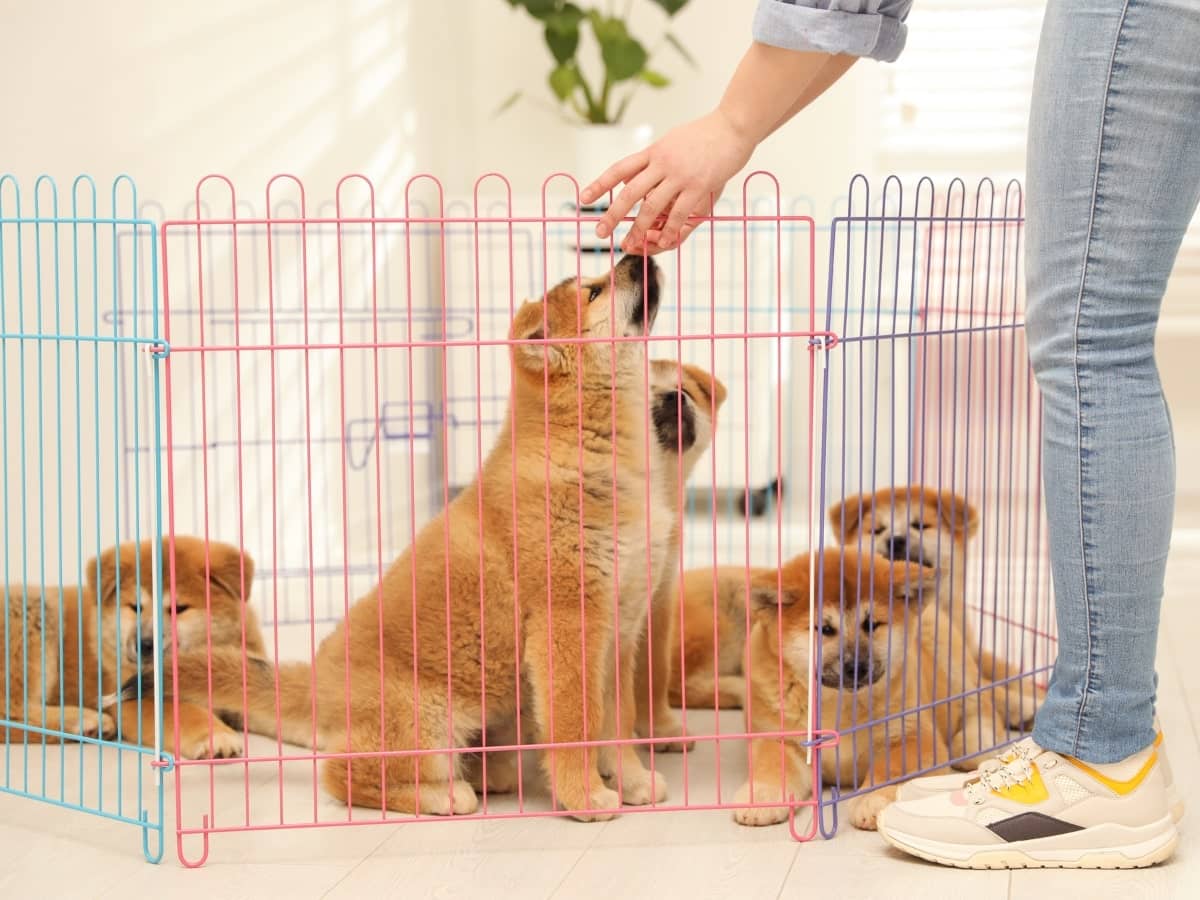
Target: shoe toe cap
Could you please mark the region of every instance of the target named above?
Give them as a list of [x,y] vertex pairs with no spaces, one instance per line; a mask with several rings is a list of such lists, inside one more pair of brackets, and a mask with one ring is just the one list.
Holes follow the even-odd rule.
[[978,823],[970,812],[971,806],[963,797],[961,791],[942,791],[935,794],[910,800],[897,800],[882,813],[878,822],[878,829],[886,834],[916,836],[925,839],[954,844],[988,845],[1002,842],[998,836],[984,825]]

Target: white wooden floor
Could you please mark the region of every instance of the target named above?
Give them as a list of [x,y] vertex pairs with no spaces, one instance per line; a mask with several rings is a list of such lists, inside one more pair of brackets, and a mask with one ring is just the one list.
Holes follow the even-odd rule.
[[[175,856],[173,794],[167,793],[167,848],[160,866],[143,863],[138,829],[0,794],[0,897],[222,897],[475,897],[503,898],[720,897],[740,898],[813,896],[870,897],[1072,898],[1200,897],[1200,796],[1196,774],[1200,769],[1200,610],[1195,587],[1200,580],[1200,530],[1178,530],[1169,575],[1159,656],[1160,712],[1177,781],[1190,807],[1179,852],[1170,864],[1142,872],[957,872],[916,862],[886,848],[877,836],[844,827],[833,840],[797,844],[789,838],[786,826],[752,830],[735,825],[726,813],[636,814],[594,825],[558,820],[455,822],[213,836],[208,865],[192,872],[181,868]],[[287,774],[285,799],[290,817],[313,804],[307,773]],[[278,791],[272,772],[251,775],[254,810],[278,809]],[[693,792],[713,794],[712,767],[697,756],[691,770]],[[193,776],[194,788],[185,793],[185,815],[206,807],[207,783]],[[230,817],[242,815],[243,790],[218,794],[217,811]],[[725,760],[723,792],[736,790],[740,772],[732,754]],[[663,765],[676,797],[679,791],[678,756]],[[108,766],[104,787],[115,797],[115,765]],[[133,809],[133,781],[127,773],[122,797]],[[319,814],[333,817],[340,808],[322,798]],[[51,787],[59,782],[54,759],[47,766]],[[67,777],[79,765],[67,754]],[[266,741],[255,748],[269,753],[273,745]],[[195,838],[187,846],[198,855]]]

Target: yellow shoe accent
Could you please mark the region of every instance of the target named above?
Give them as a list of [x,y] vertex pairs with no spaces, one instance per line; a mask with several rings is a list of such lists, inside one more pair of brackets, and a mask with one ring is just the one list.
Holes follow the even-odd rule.
[[[1119,781],[1106,776],[1092,767],[1076,759],[1069,757],[1063,757],[1065,761],[1080,769],[1097,781],[1103,784],[1119,796],[1127,795],[1137,788],[1157,762],[1157,751],[1151,753],[1148,759],[1134,776],[1126,781]],[[1155,745],[1156,748],[1159,742],[1157,739]]]
[[1030,776],[1023,782],[1008,786],[1000,790],[992,789],[993,794],[1011,801],[1029,805],[1033,805],[1041,803],[1048,799],[1049,795],[1036,764],[1030,763]]

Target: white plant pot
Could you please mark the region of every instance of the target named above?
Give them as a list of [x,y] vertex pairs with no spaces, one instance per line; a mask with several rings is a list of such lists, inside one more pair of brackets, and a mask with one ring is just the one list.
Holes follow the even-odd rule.
[[[573,127],[574,153],[574,165],[572,171],[579,183],[581,189],[597,177],[611,165],[621,159],[648,146],[654,133],[649,125],[614,124],[610,125],[590,125],[580,124]],[[607,205],[607,197],[600,202]]]

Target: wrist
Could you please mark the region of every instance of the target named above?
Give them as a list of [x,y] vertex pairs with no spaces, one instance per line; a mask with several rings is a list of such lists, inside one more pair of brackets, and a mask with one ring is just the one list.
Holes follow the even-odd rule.
[[734,140],[748,151],[752,151],[762,139],[744,111],[739,111],[736,105],[722,101],[711,114],[730,134]]

